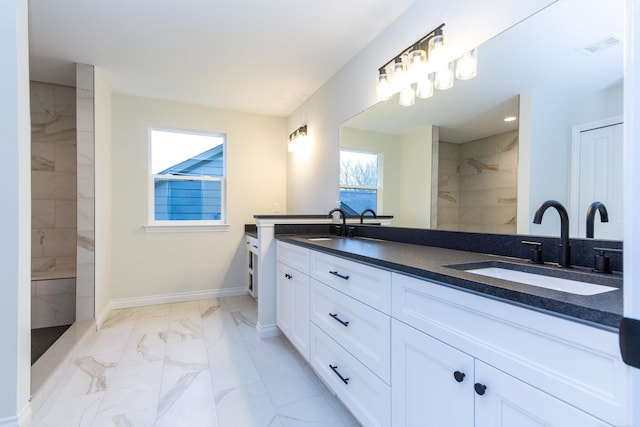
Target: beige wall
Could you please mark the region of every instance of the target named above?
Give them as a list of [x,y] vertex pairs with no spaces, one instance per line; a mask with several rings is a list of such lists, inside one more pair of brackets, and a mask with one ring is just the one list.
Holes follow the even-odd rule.
[[99,324],[105,315],[112,297],[112,267],[111,263],[112,249],[112,191],[111,181],[112,177],[111,146],[111,93],[102,78],[99,69],[95,67],[94,72],[95,126],[95,314]]
[[[253,214],[284,213],[287,132],[285,119],[149,99],[114,94],[112,98],[112,248],[112,297],[115,302],[120,299],[189,292],[207,291],[246,286],[248,282],[246,251],[243,239],[245,223],[253,223]],[[227,137],[227,211],[229,230],[224,232],[145,233],[143,226],[147,223],[148,204],[148,129],[151,126],[225,133]]]
[[407,227],[430,227],[431,219],[431,188],[433,127],[426,126],[403,136],[401,140],[401,149],[402,165],[400,173],[401,179],[400,193],[402,201],[396,218],[392,224]]

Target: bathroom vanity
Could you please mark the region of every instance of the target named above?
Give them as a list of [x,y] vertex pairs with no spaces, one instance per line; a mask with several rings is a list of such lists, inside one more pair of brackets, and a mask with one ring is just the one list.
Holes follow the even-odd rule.
[[458,266],[499,262],[527,266],[526,260],[494,255],[359,237],[343,238],[327,235],[281,234],[277,236],[277,325],[324,381],[363,425],[394,425],[519,426],[528,425],[579,426],[629,425],[628,368],[620,358],[617,329],[622,313],[621,275],[596,275],[583,268],[574,269],[587,280],[604,282],[610,289],[591,295],[578,295],[476,274]]

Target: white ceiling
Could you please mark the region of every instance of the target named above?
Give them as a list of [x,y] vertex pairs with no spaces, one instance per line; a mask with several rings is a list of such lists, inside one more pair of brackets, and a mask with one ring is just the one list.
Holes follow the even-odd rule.
[[30,79],[75,86],[75,63],[96,64],[107,84],[113,92],[278,116],[288,116],[325,82],[416,0],[271,0],[30,0]]

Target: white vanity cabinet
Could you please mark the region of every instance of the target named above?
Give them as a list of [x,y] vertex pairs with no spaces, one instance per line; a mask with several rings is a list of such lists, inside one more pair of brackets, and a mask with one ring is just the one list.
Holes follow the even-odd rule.
[[624,392],[627,382],[626,369],[618,354],[616,334],[426,281],[393,274],[392,341],[392,409],[394,426],[514,426],[601,426],[625,424],[627,403]]
[[310,282],[308,274],[309,258],[309,249],[277,241],[277,269],[276,292],[276,324],[306,360],[309,360],[309,290]]
[[363,425],[370,426],[573,427],[629,425],[629,368],[620,359],[617,333],[423,279],[413,277],[278,241],[277,324],[292,342],[308,359],[314,370]]
[[391,289],[391,273],[386,271],[315,251],[310,251],[311,296],[311,327],[310,362],[315,371],[346,405],[357,419],[365,426],[391,426],[390,380],[390,345],[391,329],[389,312]]
[[460,427],[524,427],[607,426],[604,422],[487,364],[482,362],[463,352],[398,321],[393,320],[392,334],[393,338],[392,347],[393,358],[392,425],[403,426],[438,427],[448,425]]

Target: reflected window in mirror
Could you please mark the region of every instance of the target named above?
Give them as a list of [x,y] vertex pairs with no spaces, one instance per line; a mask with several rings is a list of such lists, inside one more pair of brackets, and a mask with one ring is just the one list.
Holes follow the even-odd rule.
[[365,152],[346,150],[341,150],[340,155],[340,204],[342,209],[349,215],[358,215],[366,209],[372,209],[378,213],[381,209],[381,197],[382,193],[381,174],[381,154],[377,153]]

